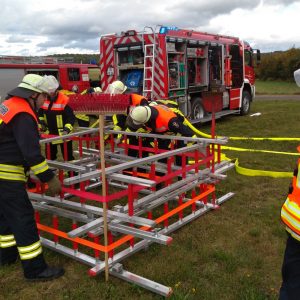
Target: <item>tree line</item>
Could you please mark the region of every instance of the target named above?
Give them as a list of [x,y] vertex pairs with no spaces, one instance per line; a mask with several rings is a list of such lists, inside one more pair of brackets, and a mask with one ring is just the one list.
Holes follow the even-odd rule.
[[294,47],[286,51],[279,51],[268,53],[261,53],[261,62],[259,66],[255,68],[256,77],[262,80],[276,80],[289,81],[293,81],[293,75],[294,71],[300,68],[300,49]]

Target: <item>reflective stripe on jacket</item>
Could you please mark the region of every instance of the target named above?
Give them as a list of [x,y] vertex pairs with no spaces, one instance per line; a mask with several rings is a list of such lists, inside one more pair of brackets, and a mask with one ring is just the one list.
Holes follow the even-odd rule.
[[[72,131],[75,120],[74,113],[68,105],[69,97],[65,95],[61,92],[58,92],[57,97],[55,101],[46,100],[41,108],[39,112],[39,118],[41,122],[44,122],[48,129],[50,134],[63,135],[64,130],[68,133]],[[51,143],[54,144],[63,143],[63,140],[57,140]]]
[[89,121],[89,116],[84,114],[77,114],[75,115],[77,119],[85,121]]
[[[25,113],[32,116],[36,123],[38,123],[38,120],[36,116],[29,103],[25,99],[17,97],[12,97],[3,102],[0,106],[0,123],[4,122],[6,125],[5,126],[9,124],[15,116],[21,113]],[[18,181],[26,181],[24,166],[19,164],[9,164],[5,162],[14,161],[14,156],[8,158],[7,155],[4,163],[0,163],[0,179]],[[30,166],[35,175],[39,175],[46,172],[49,173],[49,168],[47,162],[41,157],[42,160],[38,163]],[[27,147],[26,145],[27,149],[31,144]],[[29,161],[26,162],[29,163]]]
[[292,182],[292,192],[288,194],[288,196],[285,202],[282,207],[281,212],[281,218],[283,222],[284,222],[286,226],[286,230],[296,239],[300,241],[300,161],[299,159],[297,169],[295,170],[294,175]]
[[[65,95],[63,93],[59,92],[56,100],[53,104],[51,108],[51,110],[55,110],[62,111],[64,110],[66,105],[68,104],[69,100],[69,98]],[[50,100],[46,100],[41,108],[45,110],[48,110],[49,106],[50,106],[51,102]]]

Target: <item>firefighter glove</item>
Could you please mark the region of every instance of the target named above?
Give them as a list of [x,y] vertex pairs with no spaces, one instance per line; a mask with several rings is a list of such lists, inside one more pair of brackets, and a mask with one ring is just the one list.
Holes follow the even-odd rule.
[[56,195],[60,194],[62,189],[61,183],[57,177],[58,176],[54,176],[51,180],[47,182],[48,186],[46,193],[47,196],[51,196],[54,197]]

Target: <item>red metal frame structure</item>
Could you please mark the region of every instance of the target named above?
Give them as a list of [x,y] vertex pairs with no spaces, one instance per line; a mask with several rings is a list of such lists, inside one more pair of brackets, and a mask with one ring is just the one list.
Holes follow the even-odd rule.
[[[59,169],[59,177],[65,184],[63,191],[59,198],[45,196],[43,193],[45,188],[38,184],[37,189],[28,194],[36,210],[36,218],[43,245],[90,266],[89,275],[94,276],[105,270],[105,264],[103,258],[106,252],[109,257],[109,274],[134,283],[164,296],[169,296],[173,290],[168,287],[124,270],[120,262],[129,256],[155,242],[166,246],[173,241],[169,234],[212,209],[218,208],[221,203],[229,198],[234,194],[228,193],[217,200],[215,192],[217,183],[225,177],[222,173],[234,166],[230,163],[220,161],[220,145],[225,144],[227,139],[194,139],[195,144],[193,146],[176,149],[176,141],[180,139],[187,140],[191,138],[136,133],[140,141],[137,146],[130,145],[125,142],[115,146],[113,138],[109,143],[110,147],[106,146],[106,158],[107,196],[100,196],[98,188],[103,184],[100,177],[101,173],[99,169],[99,150],[94,148],[94,144],[98,145],[99,136],[96,129],[90,129],[76,133],[61,137],[52,137],[46,136],[42,141],[47,152],[47,144],[56,139],[73,139],[74,143],[78,145],[78,160],[71,162],[49,161],[50,166]],[[108,246],[103,245],[103,209],[99,206],[99,202],[106,202],[108,207]],[[157,147],[160,138],[171,140],[171,150],[167,151]],[[129,148],[137,149],[140,157],[133,159],[126,155]],[[154,148],[144,147],[142,140],[150,137],[154,139]],[[179,167],[175,165],[174,155],[182,156],[182,163]],[[64,171],[76,172],[76,176],[64,178]],[[151,152],[155,155],[142,158],[140,154],[144,151]],[[43,214],[52,215],[50,223],[49,218],[43,218]],[[125,136],[125,141],[131,133],[122,132]],[[155,189],[158,183],[162,184],[161,189]],[[165,164],[158,163],[163,159],[167,160]],[[105,134],[118,133],[111,130]],[[159,223],[160,229],[155,228]],[[43,224],[45,219],[49,221]],[[143,169],[142,174],[139,168]]]

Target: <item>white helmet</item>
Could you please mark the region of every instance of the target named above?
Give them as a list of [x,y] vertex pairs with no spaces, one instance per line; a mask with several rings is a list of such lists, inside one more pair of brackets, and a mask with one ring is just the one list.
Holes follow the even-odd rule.
[[150,120],[151,114],[151,110],[149,106],[137,106],[132,109],[129,114],[132,120],[135,125],[141,125],[145,123]]
[[45,93],[49,95],[53,93],[58,89],[59,85],[59,84],[56,78],[52,75],[46,75],[42,76],[35,74],[28,74],[24,76],[22,82],[17,86],[19,87],[39,93]]
[[294,78],[296,83],[300,88],[300,69],[296,70],[294,73]]
[[93,88],[94,92],[95,93],[102,93],[102,89],[99,87],[95,87]]
[[127,87],[128,86],[125,86],[123,82],[118,80],[119,81],[115,81],[108,85],[108,89],[107,87],[106,93],[113,94],[122,94],[126,91]]

